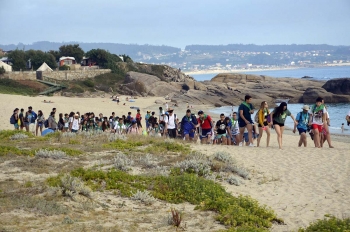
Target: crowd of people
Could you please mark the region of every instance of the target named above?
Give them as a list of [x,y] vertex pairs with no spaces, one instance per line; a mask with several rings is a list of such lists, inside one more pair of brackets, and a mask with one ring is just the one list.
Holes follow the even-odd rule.
[[276,131],[278,144],[279,148],[282,149],[283,139],[283,134],[285,127],[285,121],[288,116],[292,118],[294,125],[293,133],[299,132],[300,138],[298,146],[307,146],[307,134],[309,132],[316,148],[323,147],[324,142],[327,141],[330,148],[333,148],[331,141],[329,130],[329,114],[322,98],[318,97],[312,106],[305,105],[295,118],[288,109],[287,103],[283,102],[270,112],[269,107],[266,101],[261,102],[260,108],[257,111],[253,121],[252,115],[256,112],[251,102],[253,97],[246,95],[244,100],[239,106],[237,111],[228,116],[221,114],[219,120],[215,122],[210,115],[206,114],[201,110],[195,114],[188,106],[184,116],[180,119],[175,113],[173,108],[169,108],[168,104],[166,104],[166,110],[160,107],[158,112],[147,111],[144,119],[138,107],[135,116],[130,111],[126,115],[116,116],[113,111],[108,118],[101,113],[97,116],[92,112],[81,114],[78,112],[74,112],[56,115],[56,108],[53,108],[47,119],[40,109],[37,114],[32,107],[28,107],[28,111],[24,112],[24,109],[15,109],[10,119],[10,123],[14,125],[15,130],[22,130],[31,131],[37,135],[42,134],[44,128],[54,131],[69,132],[75,133],[81,131],[102,131],[108,133],[128,134],[137,135],[147,135],[168,138],[177,138],[189,141],[197,141],[199,138],[202,144],[214,144],[259,147],[264,133],[266,134],[266,146],[268,147],[270,143],[270,132],[272,128]]

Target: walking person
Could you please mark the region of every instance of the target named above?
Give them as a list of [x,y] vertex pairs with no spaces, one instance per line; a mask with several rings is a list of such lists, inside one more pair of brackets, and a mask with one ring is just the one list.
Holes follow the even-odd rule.
[[233,145],[239,145],[240,141],[240,134],[238,122],[237,116],[237,112],[233,112],[232,117],[231,135],[232,146]]
[[287,104],[286,102],[282,102],[279,106],[274,109],[270,116],[273,121],[273,124],[275,128],[275,130],[277,134],[277,138],[279,146],[279,149],[282,149],[282,138],[284,130],[285,121],[288,115],[289,116],[293,119],[295,125],[296,124],[297,124],[294,117],[291,113],[287,108]]
[[326,121],[326,110],[323,104],[322,103],[323,99],[320,97],[319,96],[316,100],[316,104],[312,106],[310,110],[310,114],[312,115],[311,119],[311,123],[314,136],[314,143],[316,148],[321,148],[321,134],[323,130],[323,126],[325,121]]
[[309,131],[309,122],[310,116],[309,112],[310,108],[308,105],[304,105],[301,112],[298,113],[296,117],[297,124],[294,124],[294,125],[293,133],[295,133],[297,128],[300,136],[300,139],[298,143],[298,147],[302,147],[300,146],[304,145],[304,147],[307,147],[307,131]]
[[240,141],[239,146],[243,146],[243,137],[245,129],[247,128],[248,132],[249,145],[250,147],[254,147],[253,140],[253,136],[252,132],[253,128],[253,122],[251,116],[254,112],[254,108],[252,104],[251,105],[252,98],[249,94],[245,96],[245,101],[241,103],[241,104],[238,109],[239,113],[239,117],[238,121],[240,130]]
[[169,138],[176,138],[177,134],[177,126],[176,121],[177,117],[175,113],[174,115],[174,110],[171,108],[169,108],[168,113],[169,114],[164,117],[165,127],[165,133],[168,133]]
[[227,133],[227,131],[229,128],[227,123],[225,119],[225,115],[223,114],[220,115],[220,120],[217,121],[215,126],[214,133],[216,134],[217,144],[227,145],[226,137]]
[[148,110],[145,116],[145,120],[146,128],[147,131],[150,126],[149,120],[151,116],[150,112],[151,113],[149,110]]
[[182,119],[181,124],[182,134],[184,137],[186,141],[193,141],[195,136],[196,127],[198,127],[198,122],[195,116],[191,114],[191,110],[189,109],[186,110],[186,114]]
[[36,128],[36,136],[38,136],[38,131],[40,128],[40,134],[42,134],[42,130],[44,125],[45,119],[45,118],[42,111],[40,110],[39,109],[38,114]]
[[270,118],[270,112],[268,108],[268,105],[266,101],[263,101],[261,104],[259,111],[257,112],[258,116],[258,124],[259,136],[257,139],[257,147],[259,147],[261,138],[262,138],[263,132],[265,131],[267,136],[266,145],[266,147],[269,147],[270,137],[270,130],[269,123],[270,123],[268,119]]
[[200,135],[201,143],[204,144],[210,144],[211,139],[212,135],[213,122],[211,117],[208,115],[204,114],[204,113],[201,109],[198,113],[198,119],[197,119],[199,126],[200,131]]
[[74,111],[73,114],[70,125],[70,128],[69,128],[72,133],[76,133],[81,129],[79,128],[83,127],[85,132],[86,131],[89,129],[88,124],[88,120],[89,120],[87,117],[86,121],[85,119],[83,125],[81,125],[81,120],[79,116],[79,114],[74,114]]
[[25,126],[24,121],[24,110],[22,107],[19,114],[20,127],[20,131],[21,129],[22,131]]
[[53,110],[50,114],[49,118],[48,119],[48,128],[54,131],[58,130],[57,129],[57,123],[55,117],[55,113]]
[[37,115],[33,110],[31,106],[29,106],[25,116],[24,121],[26,129],[27,132],[31,131],[34,135],[35,131],[35,122],[37,118]]
[[14,125],[14,129],[17,130],[19,130],[19,123],[18,125],[19,120],[19,116],[18,114],[19,110],[20,109],[16,108],[15,109],[13,112],[13,114],[10,119],[10,123]]
[[329,132],[330,122],[330,118],[329,113],[327,107],[324,103],[324,100],[322,100],[322,104],[324,105],[326,112],[325,111],[326,119],[323,124],[323,132],[322,130],[323,135],[323,139],[321,143],[321,147],[323,147],[323,144],[326,140],[330,148],[335,148],[332,145],[330,131]]
[[139,128],[142,128],[142,124],[141,123],[142,117],[140,111],[140,109],[137,109],[136,119],[137,125]]

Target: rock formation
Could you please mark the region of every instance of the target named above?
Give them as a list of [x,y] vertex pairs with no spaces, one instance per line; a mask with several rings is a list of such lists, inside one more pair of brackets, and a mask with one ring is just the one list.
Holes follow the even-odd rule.
[[350,95],[350,78],[336,78],[338,79],[333,79],[326,82],[322,87],[323,88],[329,92],[336,94],[339,94]]

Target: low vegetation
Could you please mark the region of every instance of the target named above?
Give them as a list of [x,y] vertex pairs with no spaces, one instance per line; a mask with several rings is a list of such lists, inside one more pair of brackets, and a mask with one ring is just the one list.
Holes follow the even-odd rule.
[[31,96],[36,95],[40,92],[36,89],[34,89],[26,85],[21,84],[18,82],[14,80],[8,79],[0,79],[0,93],[5,94],[22,95],[26,95]]
[[301,228],[300,227],[299,232],[329,232],[327,231],[336,232],[345,232],[350,231],[350,217],[342,219],[337,218],[331,215],[326,215],[325,219],[319,220],[315,221],[317,222],[312,223],[306,228]]

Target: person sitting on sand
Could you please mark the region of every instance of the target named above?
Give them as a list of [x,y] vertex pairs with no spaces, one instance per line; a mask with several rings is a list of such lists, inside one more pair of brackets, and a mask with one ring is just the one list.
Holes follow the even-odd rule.
[[51,101],[50,100],[48,101],[45,100],[42,102],[47,103],[55,103]]
[[282,138],[284,130],[285,121],[287,116],[290,116],[293,120],[295,125],[296,124],[297,124],[294,117],[291,113],[287,108],[287,104],[286,102],[282,102],[279,106],[275,108],[271,114],[270,118],[273,120],[273,124],[275,128],[275,130],[277,134],[277,138],[279,146],[279,149],[282,149]]
[[298,147],[301,147],[304,143],[304,147],[307,147],[307,138],[306,134],[309,129],[308,128],[309,120],[310,116],[309,112],[310,108],[308,105],[304,105],[302,109],[304,111],[299,112],[296,117],[296,121],[298,122],[297,126],[295,123],[293,131],[293,133],[295,133],[297,128],[300,136],[300,139],[298,145]]

